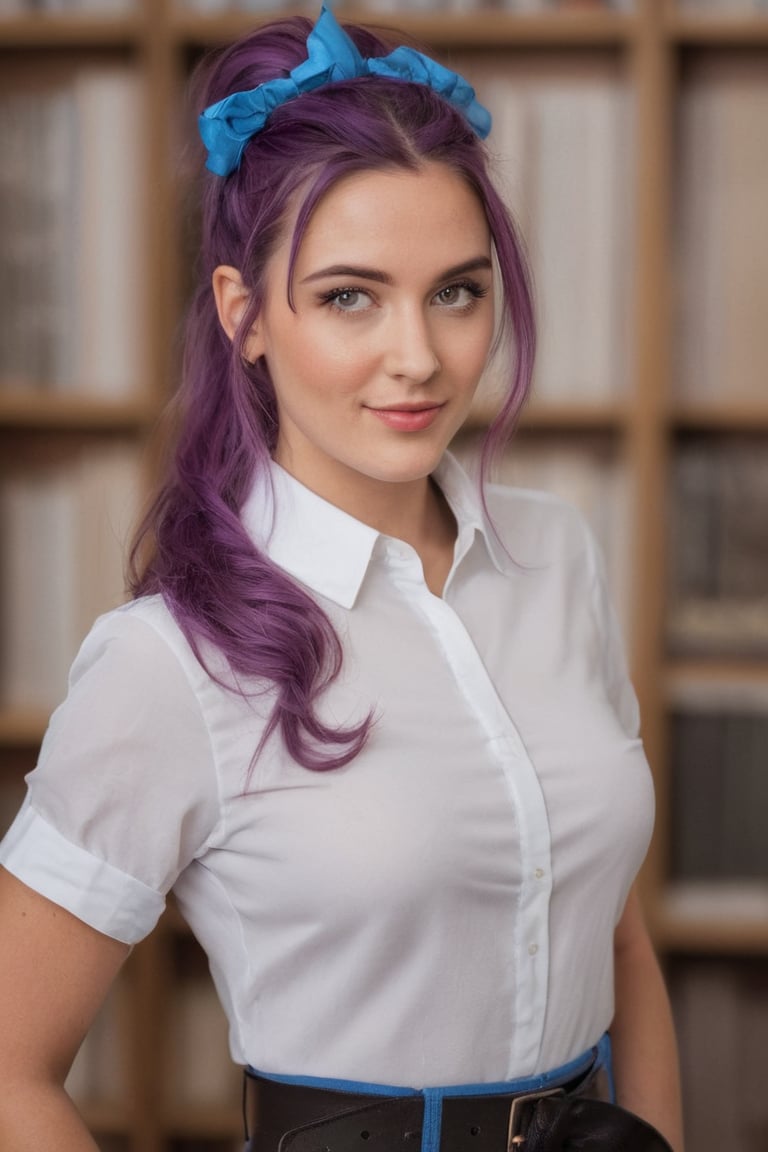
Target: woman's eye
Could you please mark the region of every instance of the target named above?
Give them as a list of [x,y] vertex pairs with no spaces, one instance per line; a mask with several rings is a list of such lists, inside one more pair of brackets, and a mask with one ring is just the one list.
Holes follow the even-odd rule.
[[370,306],[371,300],[367,293],[357,289],[344,289],[335,291],[326,295],[326,300],[341,311],[348,312],[356,312],[364,310]]
[[436,294],[436,299],[440,305],[459,308],[467,308],[476,300],[482,296],[486,295],[486,290],[474,285],[463,283],[446,286]]

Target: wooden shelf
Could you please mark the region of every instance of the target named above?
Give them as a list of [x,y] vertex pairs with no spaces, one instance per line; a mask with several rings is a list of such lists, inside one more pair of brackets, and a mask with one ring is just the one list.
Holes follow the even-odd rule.
[[41,709],[14,710],[0,710],[0,748],[36,747],[41,742],[49,720],[49,712]]
[[664,25],[666,34],[672,44],[681,47],[696,46],[720,48],[756,47],[768,45],[768,16],[746,10],[742,13],[724,15],[716,13],[693,14],[682,11],[673,13],[667,17]]
[[33,48],[58,49],[73,47],[88,47],[119,48],[134,47],[141,41],[144,30],[144,22],[139,14],[122,14],[111,17],[98,17],[91,13],[79,15],[75,12],[67,16],[40,13],[35,15],[0,17],[0,47],[4,50],[19,48]]
[[729,923],[720,921],[685,921],[676,916],[652,918],[652,934],[657,947],[663,953],[685,953],[721,956],[765,955],[768,951],[768,926],[746,921]]
[[722,684],[729,685],[738,684],[762,686],[768,687],[768,659],[751,661],[727,659],[713,657],[707,660],[672,659],[667,662],[665,677],[668,689],[673,692],[676,686]]
[[710,431],[714,432],[729,431],[752,433],[768,433],[768,405],[763,402],[748,402],[737,400],[728,403],[720,402],[709,404],[675,404],[671,407],[668,418],[670,426],[676,431]]
[[175,1107],[164,1116],[162,1123],[163,1128],[171,1138],[224,1139],[242,1137],[243,1129],[242,1109],[239,1100],[230,1104],[186,1107],[180,1105]]
[[662,951],[671,951],[708,954],[714,956],[768,953],[768,885],[730,883],[726,885],[702,885],[699,893],[692,892],[693,885],[686,885],[688,892],[682,895],[672,887],[666,895],[662,893],[649,918],[655,939]]
[[724,714],[768,714],[768,659],[750,664],[743,661],[692,661],[676,663],[667,668],[664,679],[664,700],[668,712]]
[[38,392],[0,391],[0,434],[3,429],[72,430],[140,430],[153,424],[158,414],[158,405],[148,397],[144,399],[111,400],[75,394],[67,395]]
[[[505,48],[541,46],[620,47],[631,44],[636,34],[637,22],[635,16],[609,11],[559,11],[549,14],[520,15],[480,11],[470,14],[416,14],[407,11],[385,12],[341,7],[336,14],[342,22],[368,24],[385,28],[393,27],[418,41],[427,42],[440,48]],[[171,30],[175,39],[197,47],[229,41],[274,17],[254,13],[234,12],[212,16],[178,11],[171,15]],[[315,19],[316,8],[295,8],[278,15],[303,14]]]
[[615,401],[597,404],[533,403],[524,411],[521,421],[521,428],[528,428],[532,430],[610,433],[622,433],[628,429],[631,419],[631,413],[629,405],[620,401]]
[[[532,432],[575,435],[587,433],[614,434],[626,432],[631,422],[631,411],[627,404],[615,401],[596,404],[566,403],[533,403],[524,410],[520,423],[520,428]],[[494,405],[479,401],[472,409],[464,425],[467,430],[478,430],[486,427],[495,417],[497,409]]]

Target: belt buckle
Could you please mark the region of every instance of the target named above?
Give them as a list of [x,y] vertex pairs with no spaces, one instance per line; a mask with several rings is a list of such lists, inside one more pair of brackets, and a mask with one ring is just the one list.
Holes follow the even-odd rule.
[[555,1088],[529,1092],[515,1096],[511,1102],[508,1127],[507,1144],[507,1152],[514,1152],[526,1143],[527,1136],[522,1132],[523,1112],[526,1105],[548,1097],[566,1094],[562,1087]]

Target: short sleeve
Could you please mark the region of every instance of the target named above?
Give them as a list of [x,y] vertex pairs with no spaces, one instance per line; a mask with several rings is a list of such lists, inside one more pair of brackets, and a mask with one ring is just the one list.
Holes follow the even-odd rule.
[[640,728],[640,714],[638,701],[629,673],[624,642],[611,596],[608,589],[603,555],[590,528],[583,521],[591,567],[592,585],[592,601],[598,629],[601,648],[602,674],[607,697],[626,735],[631,738],[637,738]]
[[52,716],[36,769],[27,777],[27,799],[0,847],[0,863],[22,881],[100,931],[132,945],[152,930],[164,907],[165,896],[181,872],[201,851],[219,821],[220,809],[217,780],[207,729],[194,688],[174,650],[150,623],[126,611],[116,611],[98,621],[84,643],[71,671],[68,696]]

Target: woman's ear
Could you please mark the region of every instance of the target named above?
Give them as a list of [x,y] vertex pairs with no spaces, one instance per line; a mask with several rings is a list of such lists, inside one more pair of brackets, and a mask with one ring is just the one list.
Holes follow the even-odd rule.
[[[234,338],[250,300],[250,293],[243,282],[241,274],[236,268],[221,264],[213,271],[212,284],[219,320],[231,342]],[[260,353],[254,346],[255,326],[246,340],[244,350],[247,359],[254,361]]]

